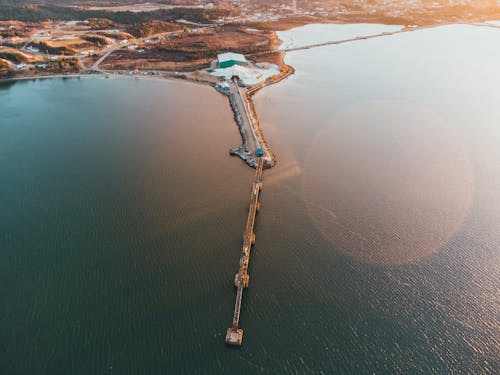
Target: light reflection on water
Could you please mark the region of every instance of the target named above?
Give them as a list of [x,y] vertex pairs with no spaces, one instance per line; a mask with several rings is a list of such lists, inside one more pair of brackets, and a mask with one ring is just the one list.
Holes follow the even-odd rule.
[[469,212],[474,192],[474,176],[469,155],[463,139],[442,117],[425,107],[407,101],[388,100],[359,102],[338,112],[321,127],[306,154],[302,185],[305,198],[324,209],[319,212],[311,206],[309,213],[315,224],[334,247],[361,261],[377,264],[402,264],[416,262],[439,250],[459,229]]
[[[296,74],[278,85],[267,88],[256,96],[256,106],[266,136],[278,159],[277,169],[269,172],[270,177],[285,175],[291,163],[302,173],[281,181],[273,198],[276,211],[303,206],[312,225],[330,245],[313,245],[294,236],[297,248],[311,246],[307,255],[326,264],[317,278],[371,280],[356,292],[367,300],[356,307],[389,317],[394,329],[376,338],[376,327],[370,323],[365,341],[373,350],[378,339],[381,350],[396,359],[393,364],[387,356],[381,371],[395,372],[419,369],[424,372],[449,372],[494,373],[498,367],[500,324],[498,317],[500,281],[500,99],[497,80],[500,55],[498,29],[456,25],[407,33],[376,39],[289,53],[285,61],[296,68]],[[357,263],[351,277],[344,273],[337,275],[340,254]],[[324,302],[324,309],[336,311],[338,306]],[[339,296],[338,284],[333,284],[331,295]],[[424,355],[415,363],[402,353],[411,353],[412,359]],[[302,235],[308,237],[308,225],[303,224]],[[304,43],[313,42],[304,29]],[[353,308],[352,313],[371,319]],[[364,268],[366,279],[358,273]]]

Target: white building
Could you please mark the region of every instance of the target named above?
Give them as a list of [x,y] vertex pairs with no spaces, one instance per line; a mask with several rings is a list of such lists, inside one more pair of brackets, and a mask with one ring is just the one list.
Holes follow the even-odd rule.
[[225,68],[230,67],[236,65],[245,66],[247,65],[247,61],[245,57],[241,54],[234,53],[230,52],[226,53],[220,54],[217,57],[219,68]]

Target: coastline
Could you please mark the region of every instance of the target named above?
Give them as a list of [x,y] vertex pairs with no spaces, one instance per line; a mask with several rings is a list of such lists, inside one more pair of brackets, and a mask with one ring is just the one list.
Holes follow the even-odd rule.
[[[200,70],[194,70],[187,72],[179,73],[167,71],[144,71],[130,75],[126,70],[109,71],[103,70],[90,73],[86,72],[65,74],[41,75],[18,77],[0,78],[0,84],[12,82],[54,78],[78,78],[83,77],[87,78],[98,77],[103,78],[170,80],[180,80],[190,83],[210,86],[223,95],[228,97],[234,120],[238,128],[242,141],[240,146],[229,150],[230,155],[240,157],[248,166],[255,168],[257,164],[256,152],[258,147],[262,148],[265,156],[264,168],[273,168],[277,162],[276,156],[266,140],[262,127],[259,121],[253,100],[253,96],[265,87],[278,83],[295,73],[295,69],[284,62],[287,51],[277,49],[284,42],[279,39],[277,32],[273,31],[273,50],[263,54],[267,61],[272,60],[280,69],[279,73],[270,77],[264,81],[246,88],[239,89],[239,85],[235,82],[237,92],[224,92],[217,89],[217,82],[208,80],[195,73]],[[398,32],[406,32],[429,27],[436,27],[434,25],[415,28],[404,27]],[[254,54],[259,59],[259,54]]]
[[249,113],[253,121],[255,133],[260,139],[262,145],[270,158],[269,165],[266,165],[266,168],[271,168],[275,166],[277,162],[276,156],[267,142],[265,138],[263,130],[258,118],[253,99],[253,96],[262,89],[268,86],[276,84],[287,78],[295,73],[295,69],[291,66],[286,64],[284,61],[285,52],[279,52],[280,73],[271,77],[265,81],[249,88],[245,93],[245,98],[248,104]]
[[65,75],[64,74],[46,75],[27,76],[19,77],[0,78],[0,84],[7,83],[12,83],[20,81],[24,81],[49,79],[70,78],[78,78],[82,77],[86,78],[95,77],[102,77],[106,75],[101,73],[96,74],[78,73],[74,73]]
[[[238,89],[236,96],[233,89],[233,93],[217,90],[218,81],[206,79],[201,75],[197,69],[186,72],[176,72],[157,70],[144,70],[139,73],[130,74],[130,71],[119,70],[113,71],[103,70],[91,72],[85,71],[79,73],[44,75],[37,75],[17,77],[0,78],[0,84],[12,82],[54,78],[72,78],[89,77],[130,79],[181,80],[189,83],[200,84],[210,86],[228,98],[235,122],[238,127],[242,142],[240,146],[229,150],[230,155],[238,156],[250,167],[255,168],[257,164],[256,152],[259,147],[263,149],[266,161],[264,167],[271,168],[275,166],[277,162],[276,156],[265,138],[264,132],[258,118],[253,100],[253,96],[265,87],[278,83],[295,73],[295,69],[284,62],[287,51],[277,49],[284,42],[278,38],[277,31],[273,31],[271,50],[263,54],[259,53],[248,55],[258,61],[270,61],[279,66],[280,70],[278,74],[270,77],[264,81],[246,88]],[[403,27],[399,32],[413,31],[417,29],[436,26],[435,25],[415,28]],[[345,24],[343,21],[338,24]]]
[[[285,52],[276,52],[278,58],[277,62],[280,68],[280,72],[264,81],[245,89],[240,94],[243,101],[243,110],[248,119],[249,126],[251,127],[251,136],[255,137],[256,144],[262,148],[266,157],[265,168],[272,168],[277,162],[276,156],[265,139],[264,133],[259,121],[252,97],[260,90],[268,86],[278,83],[291,75],[295,72],[294,68],[284,63]],[[169,72],[164,72],[160,75],[155,75],[137,74],[131,75],[119,72],[107,72],[103,71],[94,73],[81,73],[27,76],[19,77],[11,77],[0,80],[0,84],[14,83],[20,81],[26,81],[50,79],[85,78],[129,79],[172,80],[179,81],[183,81],[187,83],[210,86],[216,89],[216,83],[190,76],[187,74],[169,74]],[[217,91],[228,97],[235,122],[238,127],[242,141],[241,147],[231,149],[230,154],[241,158],[250,167],[255,168],[257,159],[255,155],[255,150],[249,151],[247,146],[248,144],[248,137],[242,115],[238,109],[234,99],[230,93],[223,93],[218,90]],[[281,42],[277,37],[277,41]]]
[[[83,73],[44,75],[17,77],[12,77],[5,79],[0,79],[0,85],[13,83],[39,80],[58,79],[77,79],[81,78],[118,79],[133,79],[163,81],[182,81],[188,84],[205,85],[216,89],[216,84],[211,82],[184,75],[179,76],[166,74],[162,75],[135,75],[121,74],[114,72],[91,73]],[[293,68],[283,64],[285,70],[261,83],[244,90],[242,97],[244,104],[244,109],[245,113],[248,117],[251,128],[251,135],[256,139],[258,144],[264,149],[268,157],[265,164],[265,168],[272,168],[276,163],[276,157],[264,138],[264,134],[260,125],[253,101],[252,96],[259,90],[267,86],[278,82],[287,77],[294,72]],[[249,153],[247,146],[247,142],[248,136],[245,129],[240,111],[238,110],[229,94],[221,93],[228,98],[235,122],[238,127],[243,144],[237,148],[233,148],[228,152],[232,155],[238,156],[249,166],[255,169],[257,159],[253,153]]]
[[[240,146],[229,150],[230,155],[240,157],[248,166],[255,168],[258,160],[256,153],[258,147],[262,148],[265,156],[264,168],[273,168],[277,162],[276,156],[265,138],[264,132],[259,121],[253,98],[261,89],[280,82],[295,73],[295,69],[284,62],[287,51],[277,49],[284,42],[278,38],[277,31],[273,31],[273,50],[263,55],[281,68],[279,72],[264,81],[240,90],[236,81],[237,94],[233,92],[224,92],[217,89],[217,82],[208,80],[197,74],[198,70],[194,70],[189,72],[177,73],[166,71],[144,71],[140,73],[130,74],[126,71],[107,71],[103,70],[91,73],[86,72],[67,74],[41,75],[18,77],[0,78],[0,84],[12,82],[54,78],[89,78],[96,77],[103,78],[169,80],[180,80],[190,83],[210,86],[220,93],[228,98],[235,123],[238,127],[242,142]],[[403,28],[398,32],[406,32],[434,26],[425,26],[417,28]]]

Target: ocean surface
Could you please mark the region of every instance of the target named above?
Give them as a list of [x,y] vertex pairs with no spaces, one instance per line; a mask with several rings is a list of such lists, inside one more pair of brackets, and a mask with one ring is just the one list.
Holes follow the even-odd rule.
[[328,42],[345,40],[360,37],[375,35],[387,32],[393,32],[401,30],[404,26],[398,25],[368,24],[310,24],[302,27],[299,27],[285,31],[278,31],[277,36],[282,42],[279,48],[280,50],[301,47]]
[[227,151],[241,142],[226,99],[210,88],[181,82],[126,79],[58,79],[21,82],[0,86],[0,296],[0,374],[256,374],[399,374],[494,374],[499,372],[500,210],[500,96],[498,89],[499,33],[497,29],[462,25],[442,27],[290,53],[285,60],[296,68],[296,75],[255,95],[256,106],[265,134],[279,161],[275,168],[264,172],[264,187],[250,266],[250,287],[245,291],[241,319],[245,344],[240,350],[224,346],[225,330],[231,323],[235,292],[232,282],[237,269],[253,171]]

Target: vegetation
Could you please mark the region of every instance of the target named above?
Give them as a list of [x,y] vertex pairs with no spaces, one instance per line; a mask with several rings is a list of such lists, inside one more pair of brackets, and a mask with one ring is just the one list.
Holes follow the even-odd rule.
[[32,45],[34,45],[42,52],[50,54],[59,55],[73,55],[77,53],[77,51],[67,45],[63,45],[55,46],[47,42],[43,41],[42,41],[38,43],[32,43]]
[[30,61],[30,56],[15,49],[7,48],[0,48],[0,58],[6,60],[10,61],[17,64],[26,62]]
[[[110,2],[117,4],[133,4],[141,2],[141,0],[113,0],[109,1],[103,0],[50,0],[0,0],[0,5],[11,5],[34,4],[32,3],[41,4],[54,4],[67,6],[68,5],[76,5],[93,4],[97,5],[102,4],[106,4]],[[162,3],[167,3],[167,1],[156,1]]]
[[84,69],[83,68],[78,60],[74,58],[66,58],[62,59],[59,59],[55,61],[51,61],[48,63],[47,70],[49,70],[54,73],[59,72],[80,72]]
[[0,77],[3,78],[8,78],[13,76],[14,74],[15,73],[11,70],[9,61],[8,61],[4,59],[0,58]]
[[0,6],[0,20],[17,20],[27,22],[38,22],[44,20],[73,20],[96,19],[106,19],[111,22],[128,25],[153,21],[153,20],[168,21],[172,21],[178,19],[183,19],[194,22],[202,23],[206,23],[219,18],[237,14],[240,10],[232,9],[216,9],[186,8],[162,9],[150,12],[110,12],[102,10],[88,10],[73,8],[50,4],[37,4],[21,5],[17,4],[7,4]]
[[182,28],[176,24],[158,20],[154,20],[150,22],[135,23],[127,27],[127,31],[131,34],[137,37],[147,37],[151,35],[167,32],[179,30]]
[[6,22],[1,24],[0,24],[4,29],[0,31],[0,36],[4,38],[16,37],[20,37],[25,35],[26,31],[29,30],[29,27],[26,27],[24,23],[22,26],[18,25],[18,22]]
[[264,33],[249,33],[238,27],[225,26],[209,32],[195,33],[187,33],[181,34],[176,37],[172,37],[151,49],[147,50],[147,56],[167,61],[198,62],[202,60],[211,60],[221,53],[231,51],[236,49],[243,54],[249,54],[268,50],[273,41],[270,34]]
[[89,23],[89,26],[94,30],[103,30],[110,29],[115,27],[114,22],[106,18],[90,18],[88,19]]
[[106,47],[110,43],[109,39],[104,36],[91,34],[87,34],[81,36],[82,39],[92,43],[96,45],[100,48]]
[[108,38],[114,39],[118,39],[122,40],[127,39],[131,39],[135,37],[129,33],[116,30],[112,32],[108,31],[95,31],[95,34],[104,36]]

